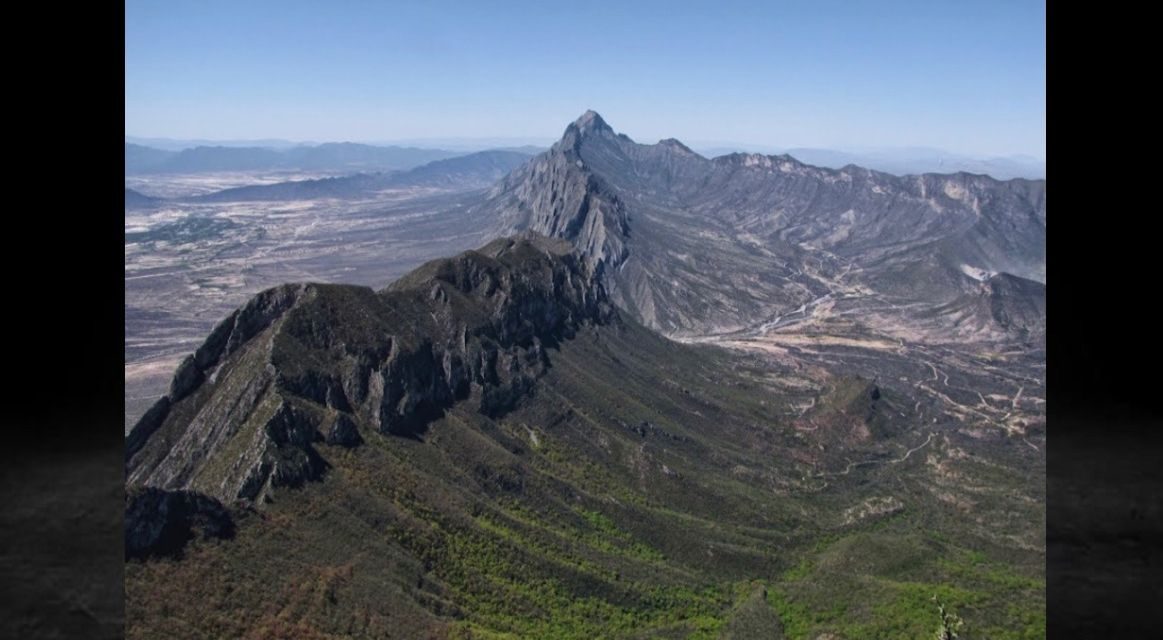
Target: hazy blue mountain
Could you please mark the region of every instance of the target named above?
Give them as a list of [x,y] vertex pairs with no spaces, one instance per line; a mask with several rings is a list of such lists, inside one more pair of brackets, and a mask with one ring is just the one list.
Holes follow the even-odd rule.
[[266,185],[254,185],[228,189],[197,197],[193,199],[202,202],[308,200],[323,198],[336,198],[341,199],[367,197],[380,190],[413,187],[426,187],[456,189],[478,189],[492,185],[528,159],[531,155],[519,152],[498,150],[481,152],[432,162],[407,171],[395,172],[362,173],[349,176],[284,182]]
[[125,188],[125,208],[142,208],[151,207],[163,202],[164,200],[143,194],[133,189]]
[[949,173],[964,172],[974,174],[984,174],[1000,180],[1017,178],[1036,179],[1045,179],[1045,161],[1028,156],[1016,156],[979,158],[928,147],[906,147],[849,151],[819,148],[780,148],[744,145],[709,145],[693,147],[708,158],[743,152],[758,152],[768,154],[787,154],[804,163],[827,168],[840,169],[850,165],[854,165],[898,175],[912,175],[928,173]]
[[346,142],[342,143],[329,143],[308,147],[298,147],[285,151],[285,161],[296,168],[312,170],[382,169],[393,170],[407,169],[430,162],[461,155],[457,152],[438,149],[428,149],[392,146],[383,147]]
[[462,155],[457,152],[438,149],[424,149],[412,147],[383,147],[352,143],[328,143],[312,146],[297,146],[284,149],[219,145],[213,146],[201,146],[174,151],[144,147],[126,142],[126,174],[227,172],[234,171],[302,170],[347,172],[361,171],[405,170],[433,161]]
[[187,173],[264,170],[278,168],[289,168],[281,152],[271,149],[256,147],[240,147],[204,146],[180,151],[164,162],[144,172],[147,173]]
[[429,163],[393,177],[397,184],[424,186],[466,186],[483,187],[491,185],[528,160],[534,154],[524,150],[489,150]]
[[175,156],[176,152],[170,151],[133,144],[126,142],[125,147],[125,174],[128,175],[148,172],[163,165]]
[[202,146],[239,147],[253,147],[277,149],[287,149],[299,146],[311,146],[317,144],[313,142],[298,142],[280,139],[224,140],[192,139],[178,139],[158,137],[140,137],[126,135],[125,142],[150,147],[161,150],[178,151]]
[[411,146],[423,148],[436,148],[454,150],[465,153],[470,152],[494,149],[520,149],[524,147],[533,148],[538,152],[543,151],[553,144],[554,140],[550,138],[530,137],[443,137],[399,139],[371,143],[384,146]]

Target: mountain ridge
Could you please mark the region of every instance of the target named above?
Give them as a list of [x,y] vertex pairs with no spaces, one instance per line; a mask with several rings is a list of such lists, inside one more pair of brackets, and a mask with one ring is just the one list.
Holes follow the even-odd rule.
[[[528,390],[545,367],[543,348],[576,331],[580,322],[608,323],[615,317],[601,287],[559,242],[527,237],[494,241],[482,249],[427,263],[379,293],[365,287],[311,284],[285,285],[264,291],[218,325],[199,349],[180,364],[168,392],[127,435],[127,478],[131,485],[146,484],[169,490],[197,489],[226,503],[241,499],[259,502],[272,487],[294,486],[319,477],[326,469],[312,442],[355,444],[360,440],[355,423],[369,425],[386,434],[416,436],[451,403],[466,399],[474,388],[481,412],[496,416]],[[230,472],[210,470],[203,461],[222,455],[223,448],[233,452]],[[413,309],[402,324],[397,309]]]
[[327,178],[299,180],[263,185],[251,185],[226,189],[190,198],[194,202],[272,201],[330,198],[350,199],[372,197],[377,191],[395,188],[421,187],[471,189],[488,187],[531,157],[524,153],[512,151],[490,150],[429,162],[404,171],[369,173]]
[[[1001,180],[961,173],[899,177],[860,168],[833,170],[806,165],[791,157],[736,154],[707,160],[673,140],[644,146],[615,131],[595,112],[589,111],[567,127],[561,139],[549,150],[513,172],[493,189],[477,213],[497,220],[496,235],[527,229],[570,240],[604,273],[615,300],[651,327],[670,334],[742,329],[748,318],[778,316],[836,288],[822,283],[853,273],[875,272],[887,295],[910,296],[917,278],[929,283],[923,295],[949,301],[969,282],[960,264],[1044,281],[1045,181]],[[692,271],[667,255],[721,256],[725,263]],[[718,276],[725,273],[757,274],[758,282],[727,282]],[[785,265],[818,262],[818,272],[806,277]],[[698,289],[702,294],[688,301],[677,290]]]
[[134,175],[246,171],[301,170],[330,171],[349,171],[360,169],[399,170],[412,168],[428,162],[455,157],[464,154],[440,149],[423,149],[414,147],[376,146],[357,143],[327,143],[276,148],[248,146],[196,146],[175,151],[158,149],[127,142],[125,144],[125,175]]

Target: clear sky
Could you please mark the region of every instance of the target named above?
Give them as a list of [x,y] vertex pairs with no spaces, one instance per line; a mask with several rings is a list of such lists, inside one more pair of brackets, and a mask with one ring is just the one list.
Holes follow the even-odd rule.
[[689,143],[733,142],[767,146],[844,148],[926,146],[979,156],[1021,154],[1045,158],[1045,2],[1020,0],[898,0],[703,2],[628,0],[609,2],[535,0],[376,2],[355,1],[127,1],[125,57],[126,134],[173,138],[383,141],[424,138],[499,137],[554,139],[585,109],[597,110],[614,128],[643,143],[673,136]]

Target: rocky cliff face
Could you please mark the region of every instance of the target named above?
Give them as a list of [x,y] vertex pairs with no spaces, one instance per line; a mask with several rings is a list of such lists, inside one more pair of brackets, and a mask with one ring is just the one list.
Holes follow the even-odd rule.
[[837,298],[854,292],[891,296],[893,305],[950,303],[974,283],[966,268],[1045,282],[1045,181],[1001,180],[970,174],[896,176],[852,166],[837,170],[809,166],[785,155],[733,154],[713,159],[703,158],[672,138],[646,146],[616,132],[592,111],[568,126],[560,142],[510,175],[475,212],[496,219],[498,234],[528,229],[570,241],[599,272],[613,300],[646,324],[671,335],[723,333],[745,330],[830,294]]
[[284,285],[261,293],[219,325],[202,346],[179,367],[168,394],[143,417],[127,438],[128,484],[198,491],[226,502],[263,500],[276,486],[295,486],[325,473],[327,466],[316,446],[357,446],[371,433],[420,438],[427,424],[456,402],[471,402],[484,414],[497,417],[515,406],[549,366],[545,348],[567,338],[586,323],[606,324],[617,318],[591,268],[560,241],[530,238],[497,240],[481,250],[429,263],[380,292],[361,287],[311,284]]
[[629,232],[629,223],[625,207],[600,176],[587,166],[581,155],[582,143],[616,145],[620,142],[611,128],[595,113],[590,111],[568,127],[563,138],[546,153],[510,174],[493,192],[493,197],[504,201],[502,215],[497,216],[496,230],[501,236],[516,230],[531,230],[545,236],[566,239],[581,249],[584,256],[596,268],[617,268],[626,257],[626,242]]
[[193,538],[232,538],[235,532],[235,524],[229,511],[218,501],[203,495],[187,491],[168,491],[149,487],[132,489],[127,493],[124,525],[125,537],[125,554],[127,559],[179,555],[186,544]]

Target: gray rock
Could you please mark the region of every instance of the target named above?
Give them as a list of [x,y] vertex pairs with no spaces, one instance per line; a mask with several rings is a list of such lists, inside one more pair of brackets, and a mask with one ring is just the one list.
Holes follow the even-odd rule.
[[326,438],[327,444],[351,447],[361,444],[363,440],[358,431],[357,425],[349,415],[344,413],[339,413],[328,430]]
[[138,559],[151,557],[172,557],[180,555],[186,544],[194,538],[230,538],[234,536],[235,527],[232,516],[222,504],[210,497],[189,491],[167,491],[155,488],[131,489],[126,496],[124,525],[125,531],[125,553],[127,559]]
[[329,469],[315,442],[358,447],[362,428],[402,437],[421,437],[429,423],[454,404],[476,394],[481,412],[497,418],[517,406],[549,368],[544,348],[570,336],[583,324],[606,324],[618,318],[592,268],[563,242],[530,236],[496,241],[479,250],[426,264],[379,293],[363,287],[332,285],[287,285],[262,292],[222,323],[181,369],[172,394],[133,428],[127,453],[127,475],[130,486],[153,486],[169,490],[197,490],[228,504],[238,499],[261,504],[275,486],[296,486],[322,476]]

